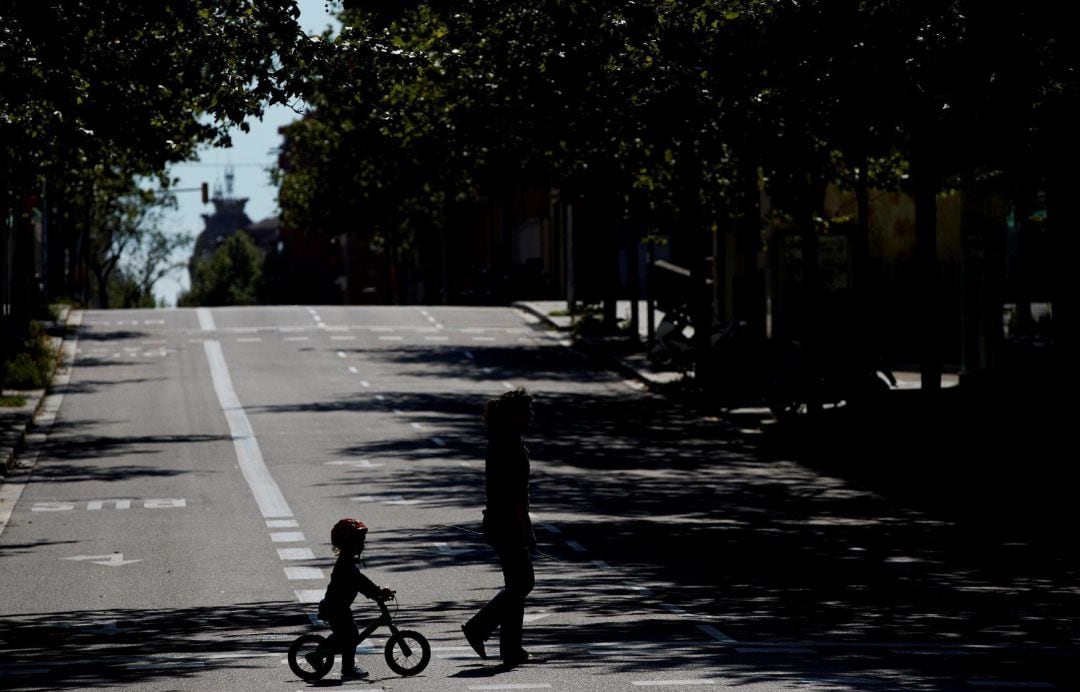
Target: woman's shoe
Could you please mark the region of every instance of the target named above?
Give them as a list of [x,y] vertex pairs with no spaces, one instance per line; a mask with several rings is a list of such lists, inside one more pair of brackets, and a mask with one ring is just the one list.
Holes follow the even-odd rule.
[[518,650],[502,654],[503,665],[510,667],[516,667],[529,662],[531,658],[530,654],[523,649],[516,649]]

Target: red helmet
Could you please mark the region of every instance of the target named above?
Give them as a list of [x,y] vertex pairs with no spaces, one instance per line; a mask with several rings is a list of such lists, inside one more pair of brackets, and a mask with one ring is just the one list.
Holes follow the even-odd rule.
[[368,529],[364,523],[356,519],[350,518],[343,518],[335,524],[331,531],[331,541],[333,545],[339,548],[343,548],[365,539]]

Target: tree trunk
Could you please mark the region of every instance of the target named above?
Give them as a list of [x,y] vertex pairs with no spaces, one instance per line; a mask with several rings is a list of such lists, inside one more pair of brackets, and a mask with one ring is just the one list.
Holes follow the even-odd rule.
[[860,352],[873,351],[877,348],[876,330],[871,309],[874,302],[870,292],[869,275],[870,194],[868,170],[868,158],[864,155],[859,157],[856,183],[857,223],[850,245],[851,251],[851,279],[850,284],[851,306],[851,324],[852,332],[856,337]]
[[932,395],[941,389],[942,362],[941,347],[941,294],[937,250],[937,209],[938,175],[936,157],[936,139],[932,134],[932,127],[925,125],[913,133],[912,170],[916,223],[916,256],[918,287],[918,305],[922,320],[918,337],[920,356],[921,386],[924,393]]

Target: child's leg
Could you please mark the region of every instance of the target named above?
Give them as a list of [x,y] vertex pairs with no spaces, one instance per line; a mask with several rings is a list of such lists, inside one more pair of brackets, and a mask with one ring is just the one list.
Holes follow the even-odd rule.
[[352,672],[355,668],[355,649],[359,641],[359,632],[350,612],[347,616],[337,617],[330,621],[332,632],[331,637],[341,654],[341,669],[343,674]]

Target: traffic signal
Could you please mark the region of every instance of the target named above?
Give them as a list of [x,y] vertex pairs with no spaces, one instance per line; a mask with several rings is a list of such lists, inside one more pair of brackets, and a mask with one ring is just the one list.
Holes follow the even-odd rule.
[[202,202],[205,206],[209,201],[209,190],[207,182],[201,182],[201,194]]

